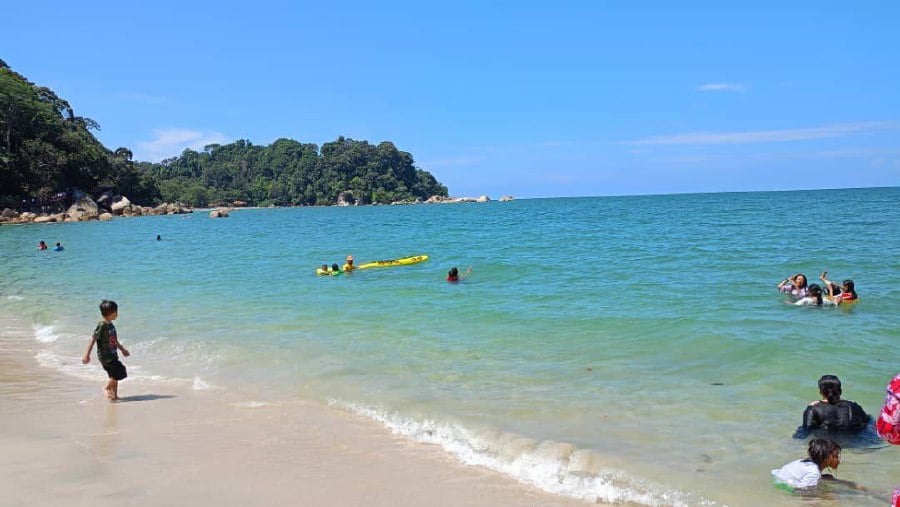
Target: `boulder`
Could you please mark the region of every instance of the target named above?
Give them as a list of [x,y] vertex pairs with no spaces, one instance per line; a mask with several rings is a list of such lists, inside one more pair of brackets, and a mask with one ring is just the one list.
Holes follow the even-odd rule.
[[211,211],[209,215],[211,219],[212,218],[224,218],[229,216],[229,214],[227,210],[223,208],[219,208],[221,209],[216,209]]
[[108,210],[110,208],[115,196],[113,192],[107,191],[100,195],[96,200],[97,205],[103,208]]
[[24,212],[20,214],[18,218],[20,223],[29,223],[33,221],[38,216],[36,213],[30,212]]
[[514,200],[513,196],[507,195],[503,196],[500,199],[501,202],[508,202]]
[[155,215],[162,215],[166,213],[168,207],[168,203],[163,203],[153,208],[150,214]]
[[110,210],[114,213],[118,214],[122,214],[123,210],[127,207],[131,207],[131,202],[127,197],[123,196],[117,196],[112,199]]
[[9,208],[5,208],[0,215],[1,217],[9,219],[13,218],[17,218],[19,217],[19,213]]
[[246,207],[248,203],[244,201],[239,200],[235,200],[234,202],[233,200],[233,206],[236,207]]
[[33,223],[47,223],[54,222],[56,221],[54,217],[52,216],[47,215],[43,215],[43,216],[36,217],[33,221]]
[[99,215],[98,206],[90,196],[85,195],[75,202],[68,208],[67,213],[72,214],[73,212],[80,211],[87,214],[89,216],[93,216],[95,217]]
[[113,215],[110,213],[104,213],[100,214],[99,219],[101,221],[110,221],[113,219]]
[[50,221],[60,223],[64,221],[64,214],[62,213],[59,213],[51,215],[52,220]]
[[339,206],[350,206],[356,204],[356,200],[352,192],[353,191],[346,191],[340,192],[337,198],[336,205]]
[[475,199],[475,202],[482,203],[486,202],[490,202],[491,199],[487,196],[486,195],[482,195]]

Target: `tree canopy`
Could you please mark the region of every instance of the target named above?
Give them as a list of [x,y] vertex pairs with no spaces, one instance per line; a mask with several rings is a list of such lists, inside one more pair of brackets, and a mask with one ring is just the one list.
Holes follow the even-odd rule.
[[77,188],[92,194],[108,191],[128,196],[133,202],[148,205],[163,201],[202,206],[243,201],[251,205],[315,205],[334,204],[341,193],[350,192],[354,200],[362,204],[425,199],[433,195],[447,196],[447,188],[426,171],[416,167],[411,154],[397,149],[392,142],[382,142],[377,145],[342,137],[321,146],[283,138],[267,146],[257,146],[244,139],[225,145],[208,145],[200,152],[188,149],[180,155],[158,163],[134,162],[131,150],[121,147],[113,151],[104,147],[91,132],[100,130],[99,124],[90,118],[76,115],[69,103],[48,88],[38,86],[12,70],[0,59],[0,206],[15,206],[24,199],[46,197],[70,188]]

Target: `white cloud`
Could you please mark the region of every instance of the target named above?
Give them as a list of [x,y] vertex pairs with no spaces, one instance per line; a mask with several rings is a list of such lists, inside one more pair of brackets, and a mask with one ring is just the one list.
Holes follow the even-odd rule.
[[165,158],[180,155],[185,149],[190,148],[197,151],[202,150],[204,146],[211,144],[223,144],[230,141],[224,134],[217,132],[209,132],[178,128],[169,128],[167,129],[157,129],[153,130],[154,139],[150,141],[141,141],[137,143],[137,149],[135,153],[135,160],[146,160],[157,162]]
[[843,137],[862,132],[894,128],[898,126],[897,122],[859,122],[828,125],[820,127],[793,129],[718,133],[712,132],[699,132],[649,137],[624,143],[630,145],[692,145],[715,144],[742,144],[776,142],[786,142]]
[[730,92],[744,92],[748,89],[744,85],[736,83],[707,83],[697,87],[695,91],[706,92],[726,91]]

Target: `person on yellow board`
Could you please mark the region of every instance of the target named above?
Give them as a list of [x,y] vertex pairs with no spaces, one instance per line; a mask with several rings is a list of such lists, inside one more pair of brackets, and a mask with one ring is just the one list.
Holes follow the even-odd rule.
[[354,260],[352,255],[348,255],[346,259],[346,263],[343,265],[343,269],[342,269],[345,273],[349,273],[353,271],[354,269],[353,262]]

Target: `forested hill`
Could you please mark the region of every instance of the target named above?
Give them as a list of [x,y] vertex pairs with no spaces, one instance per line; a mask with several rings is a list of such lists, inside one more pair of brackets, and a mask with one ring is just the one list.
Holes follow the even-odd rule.
[[433,195],[447,196],[447,189],[429,173],[416,167],[411,154],[398,150],[390,141],[374,145],[367,142],[341,138],[321,146],[282,138],[267,146],[256,146],[243,139],[227,145],[209,145],[201,152],[186,150],[179,156],[158,163],[134,162],[129,148],[107,149],[92,134],[101,127],[93,119],[76,115],[69,103],[49,89],[30,82],[0,60],[0,207],[17,207],[24,200],[44,200],[65,191],[76,188],[93,195],[108,191],[126,196],[137,204],[154,205],[160,202],[180,202],[194,207],[243,201],[249,205],[314,205],[334,204],[341,193],[362,204],[425,199]]
[[342,137],[335,141],[323,144],[320,150],[315,144],[302,143],[289,139],[279,139],[268,146],[255,146],[243,139],[227,145],[209,145],[201,152],[186,150],[178,157],[165,160],[159,164],[137,164],[140,172],[151,175],[158,183],[162,199],[169,202],[178,201],[200,205],[221,202],[245,201],[252,205],[299,205],[334,204],[341,193],[350,191],[353,199],[363,204],[422,199],[435,195],[447,196],[447,189],[429,173],[415,167],[411,154],[398,150],[390,141],[375,145]]

